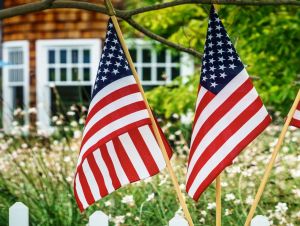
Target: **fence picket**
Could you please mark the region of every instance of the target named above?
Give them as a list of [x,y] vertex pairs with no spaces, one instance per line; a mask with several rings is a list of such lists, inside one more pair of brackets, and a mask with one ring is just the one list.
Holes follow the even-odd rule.
[[28,207],[21,202],[17,202],[9,208],[9,226],[29,226],[29,211]]
[[109,224],[109,220],[107,215],[101,211],[95,211],[89,218],[89,226],[108,226]]
[[175,215],[169,222],[169,226],[189,226],[188,222],[182,217],[178,215]]

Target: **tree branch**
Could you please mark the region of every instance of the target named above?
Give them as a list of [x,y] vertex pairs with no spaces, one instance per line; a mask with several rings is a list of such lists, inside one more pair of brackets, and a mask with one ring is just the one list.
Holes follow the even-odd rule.
[[144,27],[140,25],[132,19],[131,18],[127,19],[123,19],[127,22],[133,27],[137,30],[149,37],[155,40],[168,46],[176,49],[190,54],[201,59],[203,54],[191,48],[187,48],[183,46],[169,41],[161,36],[158,35],[152,32]]
[[[168,46],[176,49],[193,55],[200,58],[203,57],[201,53],[191,48],[184,47],[178,44],[169,41],[161,36],[158,35],[149,30],[135,22],[132,18],[135,15],[155,10],[164,9],[164,8],[187,4],[219,4],[242,5],[291,5],[300,6],[300,1],[294,0],[175,0],[173,1],[144,7],[132,10],[116,10],[116,16],[126,21],[133,27],[142,33],[151,38]],[[103,5],[99,5],[92,3],[85,2],[72,0],[62,0],[58,1],[54,0],[41,0],[41,1],[17,6],[5,9],[0,10],[0,19],[31,13],[42,11],[47,9],[64,8],[73,8],[80,9],[102,13],[107,15],[109,14],[107,10]]]
[[125,10],[123,11],[124,17],[131,17],[131,16],[151,11],[153,11],[176,6],[187,4],[208,4],[229,5],[280,5],[291,5],[300,6],[300,1],[296,0],[174,0],[174,1],[147,6],[132,10]]

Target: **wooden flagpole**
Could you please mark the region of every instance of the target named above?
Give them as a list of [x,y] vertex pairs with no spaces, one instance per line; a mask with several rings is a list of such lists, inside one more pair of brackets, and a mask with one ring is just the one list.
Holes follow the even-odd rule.
[[[222,224],[222,207],[221,190],[221,173],[216,179],[216,226],[221,226]],[[213,4],[214,7],[216,11],[218,11],[220,7],[220,5]]]
[[108,10],[116,31],[122,47],[129,64],[131,70],[139,88],[140,92],[142,93],[143,99],[146,104],[147,110],[150,117],[155,136],[158,142],[160,148],[162,152],[164,159],[175,189],[181,206],[183,210],[185,216],[190,226],[194,226],[191,216],[188,209],[183,195],[181,191],[179,186],[178,181],[172,168],[169,158],[158,128],[151,109],[146,98],[143,88],[141,84],[137,73],[131,57],[127,47],[120,28],[116,17],[114,8],[110,0],[105,0],[106,7]]
[[267,166],[262,180],[258,190],[256,194],[255,199],[252,205],[244,226],[249,226],[254,215],[256,208],[264,190],[269,177],[274,164],[279,151],[282,145],[286,133],[294,114],[298,104],[300,100],[300,88],[294,102],[288,114],[288,116],[286,120],[274,150],[272,154],[272,156]]

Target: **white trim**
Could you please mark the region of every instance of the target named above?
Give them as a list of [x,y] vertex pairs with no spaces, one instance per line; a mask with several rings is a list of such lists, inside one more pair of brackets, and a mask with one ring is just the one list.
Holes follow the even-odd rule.
[[[91,87],[95,79],[99,62],[100,57],[100,53],[101,39],[52,39],[50,40],[40,40],[36,41],[36,74],[37,106],[37,114],[39,129],[45,130],[49,130],[50,126],[50,117],[51,113],[50,111],[51,107],[50,92],[50,88],[51,84],[69,86],[90,85]],[[91,51],[90,54],[90,63],[88,64],[91,72],[90,81],[80,81],[64,82],[60,81],[48,82],[48,74],[47,70],[49,65],[47,59],[48,50],[52,48],[60,48],[62,47],[72,47],[87,48]],[[63,66],[68,69],[67,76],[70,81],[70,73],[72,64],[68,62]],[[79,67],[86,65],[83,63],[78,63],[77,66]],[[62,65],[58,64],[54,64],[56,69]],[[71,59],[69,55],[66,59]],[[82,74],[79,73],[79,76],[82,77]]]
[[[20,41],[8,41],[3,43],[3,61],[9,63],[9,48],[22,48],[23,54],[23,65],[11,65],[3,67],[3,125],[4,131],[9,132],[10,128],[11,130],[13,116],[12,107],[13,109],[12,102],[13,104],[12,97],[12,92],[11,88],[17,86],[23,86],[24,106],[24,119],[25,125],[29,125],[29,116],[28,112],[29,108],[29,95],[30,83],[29,78],[30,80],[29,71],[29,41],[25,40]],[[8,77],[8,71],[10,67],[18,68],[22,68],[24,71],[23,78],[23,82],[9,82]]]
[[[136,62],[134,62],[138,75],[140,76],[142,85],[164,85],[170,83],[172,79],[171,77],[172,73],[172,67],[179,67],[179,72],[182,77],[186,78],[186,76],[192,75],[195,69],[194,66],[194,61],[193,57],[186,53],[180,53],[180,63],[172,62],[171,49],[166,49],[166,62],[157,62],[157,51],[153,47],[154,44],[160,44],[154,41],[149,41],[141,39],[127,39],[126,42],[129,49],[136,49]],[[143,62],[142,57],[142,49],[149,49],[151,52],[151,62]],[[147,81],[142,79],[143,74],[142,71],[143,67],[147,67],[151,68],[151,80]],[[157,68],[165,68],[167,77],[166,81],[158,80],[157,72]]]

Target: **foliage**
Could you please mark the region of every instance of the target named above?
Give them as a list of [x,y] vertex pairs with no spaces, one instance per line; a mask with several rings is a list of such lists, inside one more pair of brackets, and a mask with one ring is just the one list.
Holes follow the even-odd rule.
[[[256,76],[260,78],[255,84],[264,101],[271,109],[281,111],[285,116],[299,88],[300,72],[300,66],[299,62],[300,54],[300,48],[298,48],[300,37],[300,11],[299,7],[284,6],[222,6],[219,11],[219,15],[223,22],[245,65],[249,65],[247,69],[250,75]],[[138,15],[135,18],[139,23],[152,31],[165,37],[171,41],[190,47],[202,52],[204,43],[208,20],[209,6],[192,4],[163,9]],[[130,7],[140,7],[140,1],[129,1]],[[153,4],[153,1],[147,1],[142,4]],[[127,30],[133,32],[128,25],[126,26]]]
[[[96,210],[101,210],[110,216],[111,225],[166,225],[176,212],[182,215],[169,176],[166,170],[154,177],[122,188],[105,198],[99,201],[81,215],[74,200],[72,184],[81,137],[81,133],[84,117],[77,119],[75,115],[84,115],[81,108],[72,107],[65,118],[61,115],[52,118],[54,133],[50,135],[40,130],[28,136],[23,135],[24,128],[15,123],[11,135],[0,134],[0,225],[7,225],[8,219],[8,209],[15,201],[21,201],[29,207],[31,226],[53,226],[86,225],[90,215]],[[232,226],[243,225],[270,154],[269,148],[273,149],[280,127],[272,126],[267,129],[266,133],[258,138],[236,159],[234,165],[227,168],[222,176],[222,195],[223,219],[224,225]],[[299,222],[300,212],[298,201],[300,197],[299,183],[300,161],[297,153],[300,135],[299,131],[289,131],[280,158],[264,194],[257,213],[267,215],[274,225],[280,226],[295,225]],[[177,153],[173,156],[172,163],[184,193],[184,187],[187,160],[188,140],[183,135],[183,129],[175,129],[170,121],[179,118],[173,115],[168,123],[164,123],[163,129]],[[186,197],[195,225],[215,225],[215,191],[213,183],[204,193],[198,203]]]

